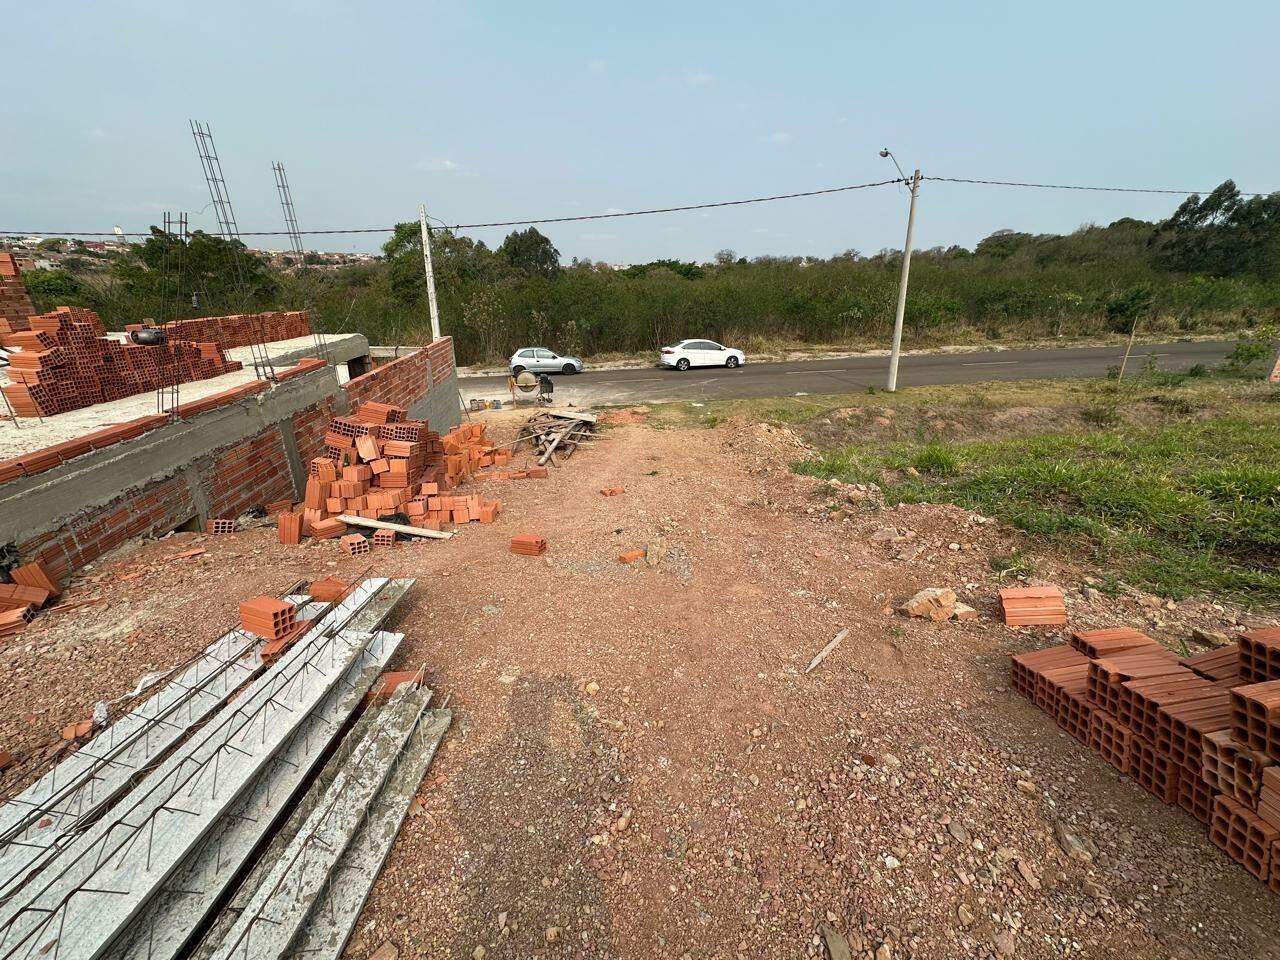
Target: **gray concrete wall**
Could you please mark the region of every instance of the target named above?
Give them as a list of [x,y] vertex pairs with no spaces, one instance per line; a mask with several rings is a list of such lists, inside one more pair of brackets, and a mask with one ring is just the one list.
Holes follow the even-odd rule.
[[330,367],[308,375],[281,382],[268,391],[182,421],[153,430],[140,437],[80,457],[31,477],[22,477],[0,484],[0,542],[20,543],[62,525],[62,520],[87,509],[104,507],[125,494],[174,475],[216,451],[278,425],[292,437],[291,416],[332,397],[336,413],[347,413],[347,399]]

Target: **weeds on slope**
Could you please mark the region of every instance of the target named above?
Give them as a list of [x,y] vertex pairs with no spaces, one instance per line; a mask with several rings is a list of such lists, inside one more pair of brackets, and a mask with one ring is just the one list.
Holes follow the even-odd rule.
[[[1136,423],[1117,418],[1084,416],[1082,428],[1002,439],[854,444],[831,449],[795,465],[798,472],[822,477],[883,484],[890,502],[951,502],[1003,519],[1037,537],[1070,544],[1130,582],[1175,599],[1196,593],[1217,593],[1255,605],[1280,603],[1280,402],[1263,388],[1244,395],[1208,384],[1202,395],[1162,405],[1172,415],[1163,421]],[[1112,400],[1123,407],[1126,394]]]

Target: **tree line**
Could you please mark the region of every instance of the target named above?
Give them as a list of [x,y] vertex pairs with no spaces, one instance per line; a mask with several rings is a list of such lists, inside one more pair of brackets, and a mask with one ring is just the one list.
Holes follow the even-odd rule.
[[[512,233],[496,248],[441,228],[432,232],[432,250],[443,331],[454,336],[460,363],[506,358],[518,346],[536,344],[588,356],[644,351],[686,337],[710,337],[752,350],[779,343],[886,343],[891,329],[902,251],[886,250],[867,256],[851,250],[825,258],[770,256],[745,259],[726,249],[706,263],[659,260],[618,270],[577,258],[566,265],[550,240],[533,227]],[[1280,194],[1245,199],[1229,180],[1208,195],[1189,197],[1163,222],[1122,219],[1105,226],[1087,225],[1068,235],[997,231],[971,249],[955,246],[914,252],[905,339],[911,345],[1035,336],[1071,336],[1128,331],[1137,320],[1147,329],[1173,333],[1233,329],[1275,322],[1280,316]],[[146,317],[158,320],[265,309],[308,309],[322,331],[361,331],[374,343],[420,344],[430,333],[419,226],[399,223],[378,261],[330,270],[303,267],[278,272],[238,242],[197,232],[185,241],[154,228],[150,237],[102,269],[32,271],[25,275],[39,310],[63,303],[93,307],[113,329]]]

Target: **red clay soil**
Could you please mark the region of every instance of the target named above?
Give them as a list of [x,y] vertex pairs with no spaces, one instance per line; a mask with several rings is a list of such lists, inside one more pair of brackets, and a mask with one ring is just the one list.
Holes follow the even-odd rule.
[[[64,605],[100,595],[107,602],[43,616],[3,651],[13,678],[0,695],[0,747],[30,756],[3,787],[34,776],[56,731],[130,689],[141,673],[194,653],[235,620],[238,601],[312,575],[419,577],[395,628],[407,634],[394,669],[425,668],[428,681],[456,718],[376,886],[347,955],[363,959],[390,942],[402,957],[824,957],[823,925],[861,957],[989,957],[1275,957],[1280,931],[1276,897],[1210,844],[1199,824],[1119,776],[1008,688],[1009,654],[1059,640],[1059,630],[1000,626],[990,560],[1019,545],[1015,534],[949,507],[882,509],[790,473],[791,438],[741,426],[659,430],[633,422],[609,430],[543,481],[496,482],[484,491],[507,505],[495,524],[469,526],[450,542],[377,548],[370,557],[348,558],[332,540],[298,547],[277,544],[274,526],[223,537],[178,536],[106,562],[68,590]],[[1229,630],[1225,612],[1200,603],[1166,611],[1148,598],[1082,598],[1079,572],[1043,557],[1041,570],[1065,588],[1072,626],[1132,625],[1168,638],[1193,618]],[[971,623],[911,621],[888,610],[924,586],[950,586],[982,615]],[[520,533],[546,537],[546,555],[513,555],[508,545]],[[804,666],[844,627],[851,632],[812,674]],[[620,553],[644,547],[651,558],[619,564]],[[207,554],[165,561],[196,542]]]

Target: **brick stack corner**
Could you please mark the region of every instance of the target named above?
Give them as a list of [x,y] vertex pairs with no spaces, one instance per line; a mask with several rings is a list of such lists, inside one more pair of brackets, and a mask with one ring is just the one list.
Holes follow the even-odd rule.
[[1275,892],[1280,893],[1280,626],[1245,632],[1236,644],[1180,659],[1145,633],[1126,627],[1072,632],[1070,642],[1011,657],[1012,687],[1050,715],[1067,732],[1165,804],[1179,806],[1206,827],[1213,842]]

